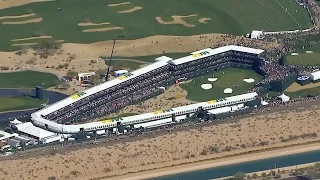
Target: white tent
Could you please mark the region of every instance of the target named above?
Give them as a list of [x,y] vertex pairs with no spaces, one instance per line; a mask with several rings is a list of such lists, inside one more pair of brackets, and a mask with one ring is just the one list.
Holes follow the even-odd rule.
[[261,31],[253,30],[251,34],[251,39],[263,39],[264,38],[263,33],[263,31]]
[[286,102],[290,100],[290,97],[286,95],[284,93],[282,94],[278,96],[276,96],[282,100],[282,102]]
[[158,57],[154,60],[157,61],[167,61],[174,60],[172,58],[165,56],[160,56],[162,57]]
[[320,79],[320,71],[314,71],[316,72],[312,72],[310,76],[312,81],[316,81]]
[[16,125],[16,127],[18,130],[20,132],[30,135],[39,139],[42,139],[48,137],[53,136],[56,134],[48,131],[35,126],[30,122],[28,122],[26,123]]
[[10,121],[10,124],[14,125],[21,124],[23,123],[17,119],[12,120],[14,121]]

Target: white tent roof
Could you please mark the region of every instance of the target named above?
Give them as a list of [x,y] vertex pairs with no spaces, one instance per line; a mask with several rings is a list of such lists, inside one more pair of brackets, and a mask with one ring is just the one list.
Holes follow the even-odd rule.
[[311,76],[312,80],[316,80],[320,79],[320,71],[316,71],[316,72],[311,73]]
[[165,56],[160,56],[162,57],[158,57],[154,60],[159,61],[167,61],[174,60],[172,58]]
[[50,132],[46,130],[39,128],[35,126],[30,122],[26,122],[28,123],[25,123],[17,125],[16,126],[18,130],[19,131],[32,136],[36,137],[40,139],[51,136],[55,135],[55,133]]
[[277,97],[281,99],[282,99],[283,102],[286,102],[290,100],[290,97],[286,95],[284,93],[278,96]]
[[257,39],[262,36],[263,32],[261,31],[253,30],[251,34],[251,38],[256,39]]
[[14,121],[10,121],[11,124],[16,124],[14,125],[18,124],[22,124],[22,122],[17,119],[12,120]]

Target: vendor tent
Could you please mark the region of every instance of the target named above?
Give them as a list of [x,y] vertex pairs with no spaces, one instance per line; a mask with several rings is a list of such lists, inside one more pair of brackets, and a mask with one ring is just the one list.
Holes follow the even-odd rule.
[[263,33],[263,31],[261,31],[253,30],[251,34],[251,39],[263,39],[264,38]]
[[284,93],[282,94],[278,96],[276,96],[282,100],[282,102],[288,102],[290,99],[290,97],[286,95]]

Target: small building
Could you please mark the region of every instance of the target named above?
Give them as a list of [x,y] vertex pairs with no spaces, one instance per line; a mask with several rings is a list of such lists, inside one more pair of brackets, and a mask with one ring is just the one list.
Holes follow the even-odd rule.
[[4,131],[0,131],[0,141],[9,139],[10,138],[18,136],[18,134],[16,133],[11,134]]
[[286,95],[284,93],[278,96],[277,97],[283,101],[281,102],[288,102],[290,99],[290,97]]
[[320,81],[320,71],[314,71],[316,72],[312,72],[310,75],[311,81],[314,83],[316,83]]
[[[47,143],[57,141],[59,141],[59,137],[61,139],[62,137],[54,133],[38,127],[34,126],[31,122],[27,122],[27,123],[20,124],[15,126],[19,132],[20,133],[25,135],[31,139],[35,139],[35,141],[42,143]],[[36,142],[33,143],[36,144]]]
[[81,82],[85,80],[88,80],[89,77],[96,74],[94,73],[96,72],[91,72],[89,73],[79,73],[78,76],[78,80]]
[[10,124],[13,125],[22,124],[22,122],[17,119],[12,120],[14,121],[10,121]]
[[123,75],[127,75],[128,74],[128,70],[116,70],[118,71],[114,71],[115,78],[116,77],[118,77]]
[[252,38],[250,39],[263,39],[264,37],[263,31],[261,31],[253,30],[250,37]]
[[9,145],[12,147],[19,148],[17,147],[21,147],[21,142],[15,139],[9,139],[7,143]]
[[155,60],[156,62],[161,61],[168,61],[166,62],[173,60],[172,58],[166,56],[163,56],[155,58]]
[[41,140],[41,144],[46,144],[54,142],[63,142],[64,140],[64,138],[60,135],[55,135],[47,137],[46,137]]

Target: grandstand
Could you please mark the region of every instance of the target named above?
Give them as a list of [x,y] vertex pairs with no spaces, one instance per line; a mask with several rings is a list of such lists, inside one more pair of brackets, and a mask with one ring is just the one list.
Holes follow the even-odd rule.
[[[260,57],[264,50],[250,48],[246,47],[230,45],[214,49],[209,48],[199,51],[193,53],[189,56],[173,60],[163,61],[159,61],[112,80],[78,93],[32,114],[31,117],[34,124],[48,129],[55,132],[76,133],[80,131],[88,131],[97,130],[114,127],[121,125],[131,125],[144,123],[169,118],[174,114],[176,116],[185,115],[192,112],[197,108],[202,107],[206,110],[207,104],[197,104],[166,111],[160,115],[152,114],[147,114],[128,117],[78,125],[68,125],[74,123],[83,123],[84,121],[91,120],[116,112],[125,107],[145,100],[156,96],[164,92],[165,88],[173,84],[180,78],[189,79],[227,67],[248,68],[256,70],[258,72],[262,72],[265,77],[269,77],[270,73],[266,72],[269,63],[267,63]],[[247,94],[229,98],[233,99],[210,101],[212,104],[208,110],[217,108],[221,106],[232,106],[234,103],[251,101],[253,94]],[[258,94],[254,92],[255,99]],[[279,72],[282,72],[281,68],[278,68]]]

